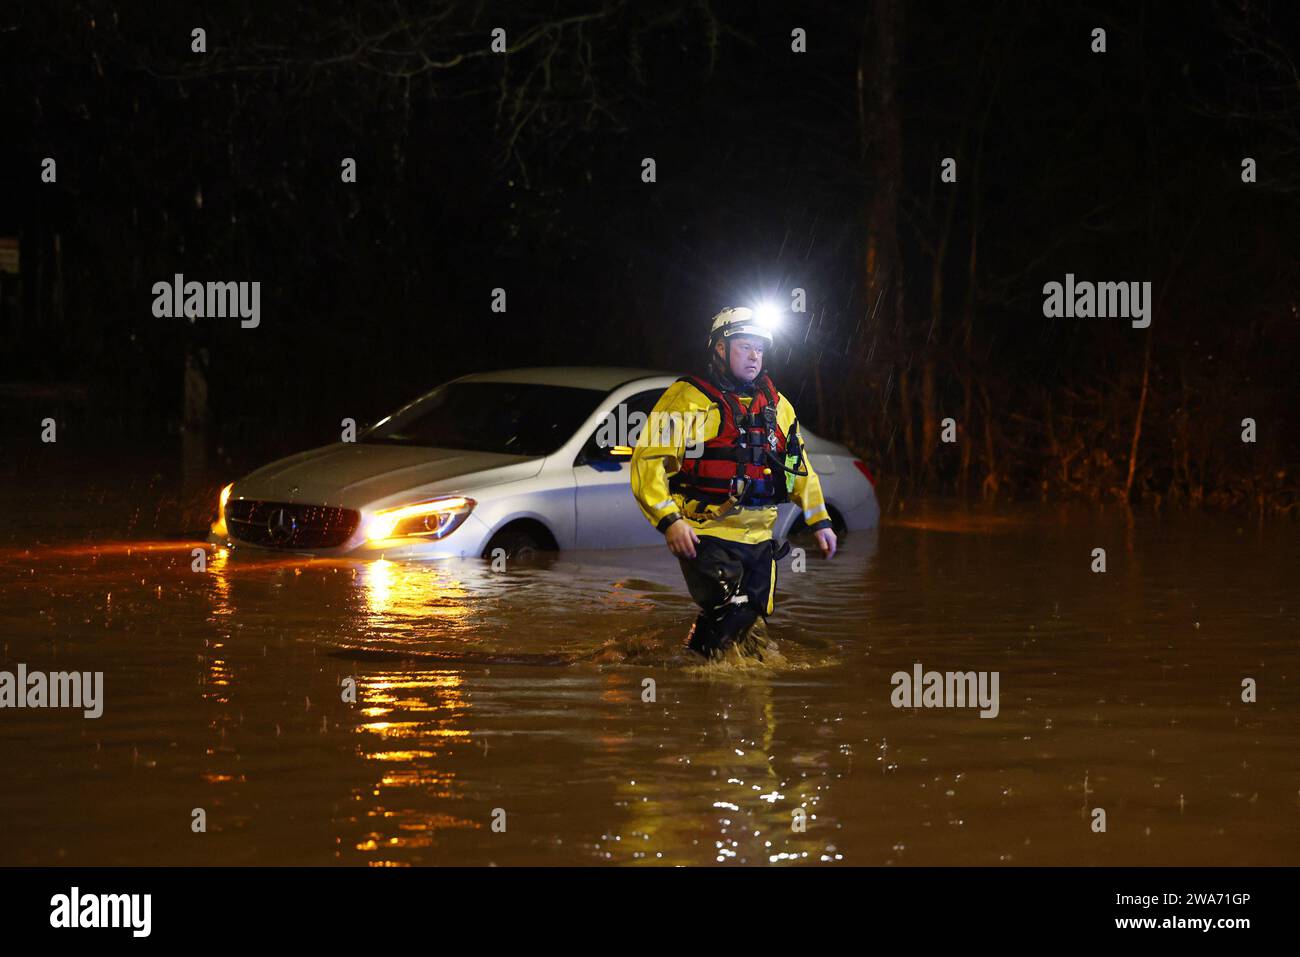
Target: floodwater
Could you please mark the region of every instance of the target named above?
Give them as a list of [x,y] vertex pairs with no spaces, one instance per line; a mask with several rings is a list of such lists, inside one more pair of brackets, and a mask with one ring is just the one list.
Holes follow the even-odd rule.
[[[777,649],[760,663],[697,664],[681,646],[694,612],[667,549],[574,553],[496,573],[483,561],[410,564],[210,553],[206,572],[192,571],[191,541],[158,535],[141,501],[112,538],[112,520],[68,519],[66,507],[95,495],[30,495],[0,537],[0,669],[104,671],[104,715],[94,720],[72,710],[0,709],[0,864],[707,864],[1300,864],[1300,602],[1295,524],[1269,526],[1227,517],[1141,516],[1028,508],[983,512],[950,505],[895,516],[878,532],[849,534],[833,562],[809,553],[804,572],[781,566],[778,608],[767,629]],[[894,708],[891,674],[924,670],[999,672],[999,714],[981,719],[977,708]],[[1097,547],[1106,548],[1107,572],[1089,570]],[[1257,702],[1242,702],[1244,678],[1257,682]],[[342,700],[347,678],[355,680],[356,703]],[[206,815],[206,832],[194,832],[195,809]]]

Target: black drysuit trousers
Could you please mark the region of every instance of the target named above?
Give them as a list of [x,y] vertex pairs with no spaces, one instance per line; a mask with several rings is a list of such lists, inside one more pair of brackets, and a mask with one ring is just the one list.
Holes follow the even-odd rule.
[[776,579],[776,562],[789,551],[788,543],[780,548],[771,540],[756,544],[741,543],[700,534],[694,559],[679,558],[685,580],[692,598],[702,609],[696,620],[689,644],[692,649],[708,657],[720,655],[733,643],[739,642],[751,653],[758,649],[745,647],[749,631],[759,617],[766,618],[774,606]]

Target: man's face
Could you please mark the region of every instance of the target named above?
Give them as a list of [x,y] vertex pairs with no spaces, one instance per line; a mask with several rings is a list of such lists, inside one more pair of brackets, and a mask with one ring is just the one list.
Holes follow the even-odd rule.
[[766,340],[759,336],[741,334],[719,342],[716,347],[719,356],[727,361],[732,376],[738,380],[749,382],[753,381],[761,371]]

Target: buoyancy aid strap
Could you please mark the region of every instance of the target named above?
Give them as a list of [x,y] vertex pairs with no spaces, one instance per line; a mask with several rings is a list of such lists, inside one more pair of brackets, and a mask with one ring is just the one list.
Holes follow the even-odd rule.
[[[729,485],[730,495],[720,496],[721,477],[696,481],[696,485],[711,485],[717,490],[706,496],[724,498],[717,516],[725,514],[738,505],[746,504],[753,481],[747,475],[747,467],[771,465],[769,482],[776,488],[776,500],[783,500],[785,462],[772,452],[769,442],[772,436],[781,434],[776,422],[779,397],[769,377],[764,373],[755,383],[755,393],[747,410],[740,402],[736,394],[722,389],[710,381],[694,375],[683,376],[678,381],[690,384],[713,402],[720,409],[719,435],[730,433],[735,444],[726,446],[705,444],[698,459],[720,462],[735,462],[734,475]],[[679,492],[683,484],[679,479],[676,483],[670,482],[670,488]]]
[[[751,463],[753,457],[750,426],[753,420],[753,411],[747,413],[734,393],[722,393],[731,412],[732,428],[737,432],[737,439],[743,443],[743,447],[736,450],[735,460],[736,464],[733,493],[734,501],[727,509],[747,499],[750,485],[746,476],[747,465]],[[758,396],[751,400],[751,411],[754,404],[758,403]]]
[[704,394],[710,399],[716,403],[723,404],[722,392],[709,381],[698,376],[692,375],[681,376],[677,381],[686,383],[691,385]]
[[[735,393],[725,392],[706,379],[693,375],[681,376],[677,381],[688,383],[704,394],[720,407],[724,406],[733,413],[736,426],[740,427],[742,417],[746,414],[743,406],[739,403]],[[761,395],[758,412],[764,406],[776,407],[779,403],[779,397],[769,377],[764,373],[756,382],[756,393],[750,409]]]
[[[687,375],[678,380],[692,385],[719,406],[719,411],[723,418],[719,427],[719,432],[728,431],[736,432],[738,438],[742,435],[749,439],[745,430],[746,422],[746,414],[744,408],[734,394],[723,391],[710,382],[697,376]],[[713,453],[706,443],[704,452],[710,458],[736,461],[736,480],[744,482],[745,474],[745,466],[749,456],[742,457],[739,450],[728,450],[728,455]]]
[[694,457],[698,460],[711,461],[718,460],[732,462],[739,460],[749,461],[749,455],[748,451],[737,446],[704,446],[699,450],[699,454]]
[[808,471],[805,447],[798,429],[798,421],[795,417],[786,436],[786,453],[790,454],[791,436],[798,436],[797,447],[794,457],[796,461],[793,469],[787,467],[784,462],[781,463],[782,469],[799,477],[807,477]]
[[[742,428],[742,419],[747,414],[734,393],[725,392],[706,379],[693,375],[687,375],[676,380],[692,385],[720,407],[724,407],[732,413],[734,426]],[[779,397],[769,377],[764,373],[756,382],[757,391],[750,407],[752,413],[761,412],[763,407],[776,408],[779,404]],[[756,403],[760,408],[754,409]],[[762,401],[758,401],[761,395]]]

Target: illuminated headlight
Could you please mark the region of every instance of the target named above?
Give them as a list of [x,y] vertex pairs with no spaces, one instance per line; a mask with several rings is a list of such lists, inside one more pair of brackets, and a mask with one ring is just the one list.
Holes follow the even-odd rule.
[[476,504],[474,500],[462,497],[449,497],[416,504],[378,511],[371,516],[366,527],[367,540],[376,541],[405,537],[417,537],[444,538],[457,528],[471,512]]
[[233,482],[221,489],[219,496],[218,512],[216,521],[211,528],[211,532],[219,537],[223,537],[228,534],[226,525],[225,514],[225,509],[233,488]]
[[753,309],[755,321],[764,328],[771,330],[776,329],[781,323],[781,309],[769,302],[761,302]]

